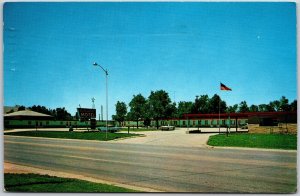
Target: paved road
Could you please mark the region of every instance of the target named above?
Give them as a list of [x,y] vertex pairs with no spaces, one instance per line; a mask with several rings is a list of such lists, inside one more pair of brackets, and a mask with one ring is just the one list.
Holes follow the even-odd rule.
[[86,176],[135,186],[146,187],[161,191],[174,192],[197,192],[206,193],[210,192],[219,193],[288,193],[295,192],[297,187],[296,166],[296,157],[297,153],[294,151],[272,151],[250,150],[230,149],[187,147],[166,146],[141,144],[131,144],[107,142],[68,140],[61,140],[42,138],[32,138],[24,137],[4,136],[4,160],[14,163],[22,164],[35,167],[78,174]]

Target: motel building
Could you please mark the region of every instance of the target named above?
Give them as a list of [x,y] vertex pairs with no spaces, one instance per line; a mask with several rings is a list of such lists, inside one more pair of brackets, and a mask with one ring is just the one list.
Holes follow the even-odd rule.
[[221,127],[228,127],[235,128],[236,132],[238,131],[238,128],[247,129],[249,133],[290,133],[294,134],[297,133],[297,112],[248,112],[246,113],[234,113],[212,114],[185,114],[183,118],[186,118],[188,123],[190,127],[194,127],[199,125],[199,123],[203,123],[203,120],[205,125],[209,125],[210,122],[214,127],[219,126],[219,122]]
[[[194,128],[200,128],[202,127],[218,129],[219,126],[223,128],[225,127],[237,132],[241,130],[251,133],[282,133],[297,134],[297,111],[293,112],[258,112],[236,113],[209,114],[184,114],[182,118],[162,119],[158,121],[158,126],[163,126],[168,125],[177,127]],[[91,126],[91,121],[71,120],[55,120],[52,116],[28,110],[27,110],[10,113],[4,115],[4,129],[23,128],[52,128],[73,127],[75,128]],[[136,121],[125,121],[120,124],[114,121],[109,121],[109,126],[126,127],[136,127],[137,123]],[[96,121],[95,127],[105,126],[105,121]],[[138,121],[138,127],[144,127],[144,120],[142,119]],[[156,121],[151,119],[150,125],[152,127],[156,127]]]
[[[243,129],[243,132],[256,133],[290,133],[294,134],[297,133],[297,112],[249,112],[247,113],[228,113],[216,114],[184,114],[182,118],[176,118],[162,119],[158,121],[158,126],[164,126],[168,125],[178,127],[195,128],[199,128],[203,127],[208,128],[218,128],[220,123],[220,127],[230,127],[231,131],[237,131]],[[120,125],[116,122],[117,126],[128,127],[137,127],[137,121],[124,121]],[[138,121],[138,127],[144,127],[144,122],[142,119]],[[151,127],[156,127],[156,121],[152,119],[151,122]]]

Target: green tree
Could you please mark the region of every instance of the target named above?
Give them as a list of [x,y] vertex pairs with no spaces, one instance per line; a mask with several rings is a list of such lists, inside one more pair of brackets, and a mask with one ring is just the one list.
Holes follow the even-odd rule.
[[191,113],[198,114],[196,113],[200,113],[200,105],[199,96],[196,96],[194,103],[192,104]]
[[41,113],[51,115],[51,111],[49,110],[44,106],[37,105],[39,106],[34,105],[31,107],[29,107],[30,110]]
[[[209,113],[209,109],[210,99],[208,95],[201,95],[199,99],[199,105],[200,107],[199,112],[202,113]],[[224,102],[223,105],[224,107]]]
[[259,107],[256,105],[253,104],[249,107],[249,111],[252,112],[258,112],[259,111]]
[[116,115],[113,115],[113,119],[116,121],[118,121],[120,125],[121,125],[121,124],[125,119],[127,112],[127,106],[124,102],[120,102],[118,100],[115,106],[116,108]]
[[19,106],[18,109],[18,111],[21,111],[26,109],[25,106]]
[[138,123],[139,119],[143,118],[144,116],[145,111],[146,99],[140,94],[136,95],[134,95],[133,98],[129,104],[130,108],[130,113],[129,115],[131,119],[136,121],[137,123],[137,129],[138,127]]
[[262,104],[258,105],[259,112],[267,112],[268,110],[267,104]]
[[176,117],[177,111],[176,103],[174,101],[172,104],[171,102],[168,106],[167,104],[166,111],[165,115],[166,117],[167,118],[172,118]]
[[183,114],[192,113],[192,111],[193,103],[191,102],[180,101],[178,104],[177,113],[177,117],[179,118],[183,117]]
[[146,117],[144,120],[144,126],[148,126],[147,127],[151,125],[151,119]]
[[64,107],[62,108],[56,108],[55,113],[56,111],[56,117],[55,115],[56,120],[71,120],[72,118],[71,114],[67,112],[65,108]]
[[226,102],[221,100],[220,96],[216,94],[214,94],[214,95],[209,101],[209,109],[208,113],[219,113],[219,109],[220,111],[220,113],[225,113],[227,108]]
[[226,111],[227,112],[232,113],[236,113],[238,110],[238,104],[234,104],[233,106],[229,106]]
[[249,109],[246,101],[242,101],[239,106],[239,112],[242,113],[249,112]]
[[283,95],[279,101],[280,103],[280,110],[283,111],[290,111],[290,109],[289,100],[284,96]]
[[292,112],[297,111],[297,100],[293,100],[295,101],[291,102],[290,107],[290,111],[294,111]]
[[271,101],[269,104],[272,109],[270,110],[275,111],[280,111],[280,101],[278,100],[274,100],[276,101]]
[[169,117],[168,110],[170,107],[171,101],[169,97],[168,93],[163,90],[159,90],[154,92],[152,90],[151,93],[148,99],[149,103],[149,113],[151,117],[152,118],[156,120],[156,125],[158,130],[158,120],[160,119]]
[[192,113],[209,113],[210,111],[210,106],[209,108],[210,100],[208,96],[209,95],[201,95],[199,99],[199,96],[196,96],[196,98],[192,108]]

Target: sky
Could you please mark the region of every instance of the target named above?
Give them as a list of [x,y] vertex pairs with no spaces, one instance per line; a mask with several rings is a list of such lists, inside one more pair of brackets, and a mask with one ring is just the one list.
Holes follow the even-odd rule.
[[[194,101],[196,96],[208,94],[210,98],[216,93],[229,105],[237,104],[245,100],[248,105],[267,103],[285,96],[291,101],[297,99],[296,3],[243,3],[169,2],[94,2],[86,3],[54,2],[48,3],[26,2],[7,2],[3,8],[3,40],[4,54],[3,66],[4,106],[23,105],[27,107],[34,105],[40,105],[53,109],[64,106],[73,116],[78,106],[92,108],[92,100],[94,96],[98,116],[102,104],[105,112],[106,96],[105,87],[106,83],[104,71],[99,67],[92,66],[95,61],[108,71],[108,106],[109,120],[115,112],[115,104],[119,101],[129,104],[134,95],[141,94],[147,98],[152,91],[161,90],[168,92],[172,102]],[[220,82],[232,89],[232,91],[220,91]]]

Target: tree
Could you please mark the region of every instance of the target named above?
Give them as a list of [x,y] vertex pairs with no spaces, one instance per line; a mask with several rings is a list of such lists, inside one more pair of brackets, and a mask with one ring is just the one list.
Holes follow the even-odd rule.
[[184,115],[182,114],[192,113],[192,111],[193,103],[191,102],[180,101],[178,104],[177,113],[177,117],[180,118]]
[[31,107],[29,107],[30,110],[41,113],[51,115],[51,112],[44,106],[37,105],[39,106],[34,105]]
[[289,111],[290,110],[290,106],[288,102],[289,102],[287,98],[284,96],[283,95],[279,101],[280,103],[280,107],[281,111]]
[[156,125],[158,130],[158,120],[162,118],[167,118],[169,114],[168,113],[168,108],[170,107],[171,101],[169,97],[168,93],[163,90],[159,90],[154,92],[152,90],[151,93],[148,99],[149,103],[149,113],[151,117],[152,118],[156,120]]
[[165,117],[167,118],[171,118],[176,117],[177,111],[176,103],[174,102],[175,103],[171,103],[167,105],[166,110]]
[[199,99],[199,96],[196,96],[196,98],[192,108],[192,113],[209,113],[209,103],[210,99],[209,99],[208,95],[201,95]]
[[151,125],[151,119],[147,117],[145,117],[144,122],[144,126],[148,126],[147,127]]
[[226,111],[227,112],[232,113],[236,113],[238,110],[238,104],[234,104],[233,106],[229,106]]
[[113,119],[119,122],[120,125],[125,119],[125,117],[127,113],[127,107],[125,103],[124,102],[120,102],[118,101],[115,106],[116,108],[116,115],[113,115]]
[[272,111],[280,111],[280,101],[276,100],[275,101],[271,101],[269,104],[270,106]]
[[192,103],[191,113],[197,114],[195,113],[200,113],[200,102],[198,97],[200,96],[196,96],[196,98],[193,104]]
[[261,104],[259,105],[258,106],[259,112],[267,112],[268,110],[267,105],[265,104]]
[[214,94],[214,95],[209,101],[209,109],[208,113],[219,113],[220,110],[220,113],[225,113],[227,108],[226,103],[226,102],[221,100],[220,96],[216,94]]
[[259,111],[259,107],[257,105],[253,105],[253,104],[249,107],[249,111],[252,112],[258,112]]
[[19,106],[18,109],[18,111],[21,111],[26,109],[25,106]]
[[139,95],[134,95],[133,98],[129,104],[130,108],[130,117],[137,122],[137,129],[138,127],[138,123],[139,119],[143,117],[144,115],[146,100],[141,94],[137,94]]
[[290,107],[290,111],[294,111],[292,112],[297,111],[297,100],[293,100],[295,101],[291,102]]
[[239,112],[242,113],[249,112],[249,109],[246,101],[242,101],[239,106]]
[[75,120],[79,121],[78,120],[80,119],[78,111],[75,113]]
[[71,114],[67,112],[65,108],[64,107],[62,108],[56,108],[55,113],[56,111],[56,117],[55,115],[56,120],[70,120],[72,119]]

